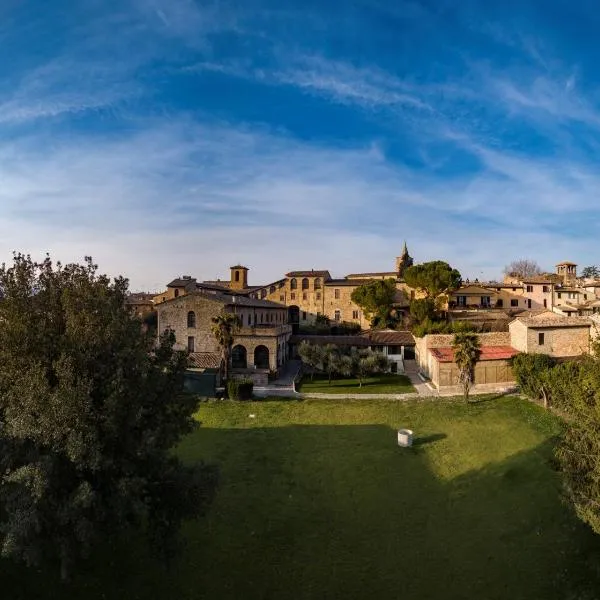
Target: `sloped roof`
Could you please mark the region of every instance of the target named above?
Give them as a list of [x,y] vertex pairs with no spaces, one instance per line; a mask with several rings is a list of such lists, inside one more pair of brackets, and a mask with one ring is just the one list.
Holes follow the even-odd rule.
[[331,276],[328,270],[302,270],[298,271],[292,271],[286,274],[286,277],[313,277],[330,278]]
[[361,286],[365,284],[376,280],[362,279],[331,279],[327,281],[326,280],[325,285],[329,287],[355,286]]
[[563,262],[557,263],[556,266],[577,266],[577,263],[576,263],[569,261],[565,261]]
[[[574,327],[591,326],[591,324],[588,317],[577,317],[579,316],[566,317],[553,312],[546,312],[530,317],[523,318],[518,316],[516,320],[521,322],[527,326],[535,328],[548,327]],[[560,309],[564,307],[556,307]],[[572,309],[572,307],[567,308]]]
[[359,273],[355,273],[346,275],[346,279],[360,278],[369,277],[379,277],[384,276],[397,277],[398,273],[394,271],[389,271],[387,272],[377,272]]
[[[510,346],[482,346],[479,361],[506,360],[511,358],[520,352]],[[444,363],[454,362],[454,353],[452,347],[430,348],[431,355],[439,362],[446,362]]]
[[300,344],[303,340],[313,344],[321,345],[332,344],[342,346],[357,346],[366,347],[372,344],[366,336],[332,335],[292,335],[290,338],[290,343]]
[[460,295],[473,294],[477,295],[484,294],[488,294],[494,290],[481,286],[483,285],[472,284],[468,284],[463,286],[452,292],[453,295]]
[[190,353],[189,358],[189,363],[192,368],[209,369],[219,369],[221,364],[221,358],[218,353],[210,352],[197,352],[195,353]]
[[388,331],[372,331],[367,333],[366,335],[374,345],[415,345],[414,337],[410,331],[395,331],[392,330]]
[[188,285],[197,283],[195,278],[187,277],[180,277],[182,278],[177,278],[167,284],[167,287],[185,287]]
[[213,301],[221,303],[227,306],[238,306],[262,308],[269,308],[286,309],[284,305],[273,302],[267,300],[251,298],[246,296],[228,293],[212,292],[194,291],[188,294],[167,300],[157,305],[158,309],[177,301],[186,301],[195,296],[200,296]]

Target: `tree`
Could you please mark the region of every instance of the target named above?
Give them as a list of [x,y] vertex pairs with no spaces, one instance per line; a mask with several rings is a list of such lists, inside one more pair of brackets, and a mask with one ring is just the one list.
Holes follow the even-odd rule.
[[444,261],[433,261],[413,266],[407,269],[404,276],[405,281],[410,287],[421,291],[426,294],[426,297],[433,300],[437,299],[441,294],[447,293],[456,289],[461,286],[461,276],[459,272]]
[[512,358],[511,364],[516,381],[522,393],[535,400],[542,400],[545,408],[548,408],[550,403],[551,387],[551,381],[549,375],[549,371],[555,366],[555,360],[547,354],[533,354],[519,353]]
[[468,403],[470,389],[474,382],[476,365],[479,360],[481,352],[479,338],[475,333],[464,332],[454,334],[452,346],[454,354],[454,360],[459,370],[459,380],[463,387],[464,400]]
[[600,275],[600,269],[596,266],[586,266],[581,272],[581,277],[585,279],[597,279]]
[[359,387],[362,387],[363,379],[372,375],[385,372],[389,369],[389,362],[386,356],[381,353],[368,350],[360,350],[353,348],[350,354],[350,361],[352,366],[351,370],[353,375],[359,380]]
[[221,350],[224,369],[224,378],[226,382],[229,378],[229,370],[233,343],[237,332],[241,326],[241,322],[239,318],[236,314],[222,311],[219,315],[212,318],[212,324],[211,331]]
[[411,300],[410,305],[410,314],[414,319],[416,324],[420,324],[429,320],[431,321],[435,319],[436,315],[435,299],[427,297],[429,298],[415,299]]
[[512,261],[510,264],[505,267],[504,274],[510,277],[521,279],[521,280],[526,278],[536,276],[542,274],[542,268],[533,260],[525,258]]
[[142,331],[141,322],[125,308],[128,280],[100,275],[89,257],[84,265],[52,263],[49,257],[39,264],[18,253],[10,266],[0,266],[0,481],[0,543],[2,555],[34,565],[45,563],[58,564],[65,580],[79,560],[105,539],[137,527],[145,531],[156,546],[170,556],[175,549],[180,521],[198,514],[209,498],[213,483],[205,468],[184,467],[171,450],[194,426],[195,398],[182,393],[187,356],[174,350],[174,335],[165,333],[158,341]]
[[314,377],[314,371],[319,369],[323,362],[323,354],[322,347],[315,344],[312,344],[305,340],[298,346],[298,353],[303,362],[311,368],[311,381]]
[[356,304],[362,308],[365,315],[370,321],[372,327],[380,327],[391,326],[395,324],[396,318],[393,314],[393,306],[396,294],[396,284],[394,279],[377,280],[360,286],[353,291],[350,299]]

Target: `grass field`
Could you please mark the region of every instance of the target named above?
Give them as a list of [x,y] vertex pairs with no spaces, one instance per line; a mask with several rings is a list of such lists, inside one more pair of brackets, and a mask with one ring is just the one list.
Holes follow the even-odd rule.
[[[184,441],[178,452],[189,462],[202,458],[221,465],[221,484],[209,516],[186,526],[186,550],[169,574],[149,558],[144,546],[133,539],[99,553],[68,587],[62,587],[48,576],[0,562],[0,585],[8,598],[128,599],[203,598],[218,600],[397,599],[481,599],[543,600],[584,598],[575,594],[581,584],[591,585],[590,564],[599,562],[599,543],[559,499],[559,482],[551,461],[553,440],[560,428],[555,420],[539,408],[516,398],[483,399],[469,406],[457,401],[415,402],[361,400],[317,401],[212,402],[201,405],[198,415],[203,427]],[[415,431],[416,443],[410,450],[397,447],[396,428],[408,426]]]
[[359,387],[359,380],[354,378],[340,379],[333,379],[330,384],[327,377],[322,375],[315,375],[313,381],[309,376],[305,376],[302,380],[298,391],[304,393],[354,394],[372,394],[379,393],[392,394],[413,393],[415,390],[407,376],[394,374],[383,374],[363,379],[362,387]]

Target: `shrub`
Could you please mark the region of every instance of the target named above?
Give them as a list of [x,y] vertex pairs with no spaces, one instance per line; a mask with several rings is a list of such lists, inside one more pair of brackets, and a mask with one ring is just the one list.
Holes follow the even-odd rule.
[[241,380],[230,380],[227,384],[227,389],[228,397],[233,400],[251,400],[253,392],[253,381],[250,379],[245,379]]
[[544,400],[544,405],[548,406],[551,388],[550,381],[550,373],[555,364],[555,360],[547,354],[532,354],[520,353],[512,358],[511,364],[516,381],[522,393],[535,400]]

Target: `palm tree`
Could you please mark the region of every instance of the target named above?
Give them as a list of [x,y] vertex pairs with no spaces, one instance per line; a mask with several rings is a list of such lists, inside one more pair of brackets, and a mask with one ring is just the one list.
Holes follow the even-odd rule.
[[475,333],[469,332],[460,332],[455,334],[452,345],[454,356],[454,360],[459,370],[459,380],[463,386],[464,401],[469,402],[469,391],[474,382],[476,365],[479,360],[481,353],[479,338]]
[[229,375],[229,369],[231,352],[235,336],[241,324],[239,317],[235,314],[226,312],[221,312],[220,314],[212,318],[212,324],[211,331],[221,350],[222,358],[224,366],[224,378],[227,382]]

